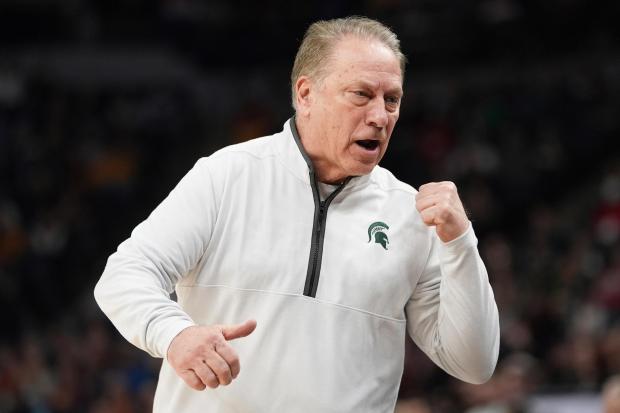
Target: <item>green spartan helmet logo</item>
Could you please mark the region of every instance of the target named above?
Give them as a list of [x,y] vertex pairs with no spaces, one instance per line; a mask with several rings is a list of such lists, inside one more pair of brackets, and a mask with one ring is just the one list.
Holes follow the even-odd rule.
[[388,225],[382,222],[374,222],[369,226],[368,231],[369,238],[368,242],[370,243],[374,236],[375,243],[381,244],[386,251],[388,243],[389,245],[389,240],[387,236],[384,231],[389,229]]

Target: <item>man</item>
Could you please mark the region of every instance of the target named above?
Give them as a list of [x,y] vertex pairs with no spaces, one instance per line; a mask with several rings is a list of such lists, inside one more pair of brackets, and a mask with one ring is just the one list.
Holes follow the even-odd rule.
[[[486,272],[476,248],[476,238],[452,182],[423,184],[419,192],[394,178],[388,171],[377,166],[385,152],[399,114],[405,61],[395,35],[382,24],[366,18],[347,18],[312,24],[306,33],[292,71],[293,104],[297,112],[280,133],[222,149],[197,164],[109,260],[95,293],[99,305],[128,340],[156,357],[164,357],[154,405],[155,412],[386,412],[394,410],[402,370],[406,330],[428,356],[452,375],[478,384],[490,378],[497,360],[499,336],[498,314]],[[176,286],[178,304],[168,297]]]

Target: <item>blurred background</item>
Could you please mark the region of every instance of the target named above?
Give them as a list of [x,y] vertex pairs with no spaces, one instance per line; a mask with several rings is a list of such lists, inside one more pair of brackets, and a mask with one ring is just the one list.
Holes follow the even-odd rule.
[[91,293],[109,255],[167,194],[198,158],[226,145],[278,131],[290,115],[289,75],[297,47],[308,24],[318,19],[360,14],[381,20],[396,31],[409,62],[401,117],[382,165],[415,187],[432,180],[455,180],[475,227],[500,310],[502,336],[500,362],[492,380],[481,386],[463,384],[441,372],[409,341],[397,412],[418,413],[583,413],[603,411],[603,393],[610,407],[620,394],[620,247],[620,2],[501,0],[343,0],[248,2],[181,0],[0,0],[0,356],[0,412],[71,413],[134,413],[149,412],[160,363],[126,343],[97,309]]

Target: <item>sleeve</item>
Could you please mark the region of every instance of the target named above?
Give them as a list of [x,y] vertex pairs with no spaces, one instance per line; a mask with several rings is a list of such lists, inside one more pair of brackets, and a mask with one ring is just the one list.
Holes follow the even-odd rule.
[[477,250],[477,240],[470,222],[468,230],[456,239],[444,244],[434,233],[428,262],[414,291],[406,306],[407,329],[414,342],[439,366],[450,374],[464,381],[477,384],[487,381],[493,373],[497,362],[499,350],[499,320],[497,308],[486,270]]
[[104,271],[95,288],[94,295],[99,306],[123,336],[134,345],[155,357],[165,357],[170,343],[174,337],[184,329],[195,323],[170,296],[177,282],[194,268],[206,250],[217,213],[217,203],[214,196],[213,185],[207,166],[208,158],[202,158],[183,178],[168,196],[149,216],[132,231],[131,237],[119,245],[117,251],[110,256]]

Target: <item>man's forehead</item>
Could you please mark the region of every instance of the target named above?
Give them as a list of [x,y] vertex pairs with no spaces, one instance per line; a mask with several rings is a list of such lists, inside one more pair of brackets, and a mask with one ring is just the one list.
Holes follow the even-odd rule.
[[396,74],[400,77],[402,82],[402,75],[399,60],[392,50],[387,46],[377,40],[371,39],[365,39],[349,36],[338,41],[334,46],[328,64],[332,70],[340,72],[357,71],[365,71],[384,72],[387,74]]

